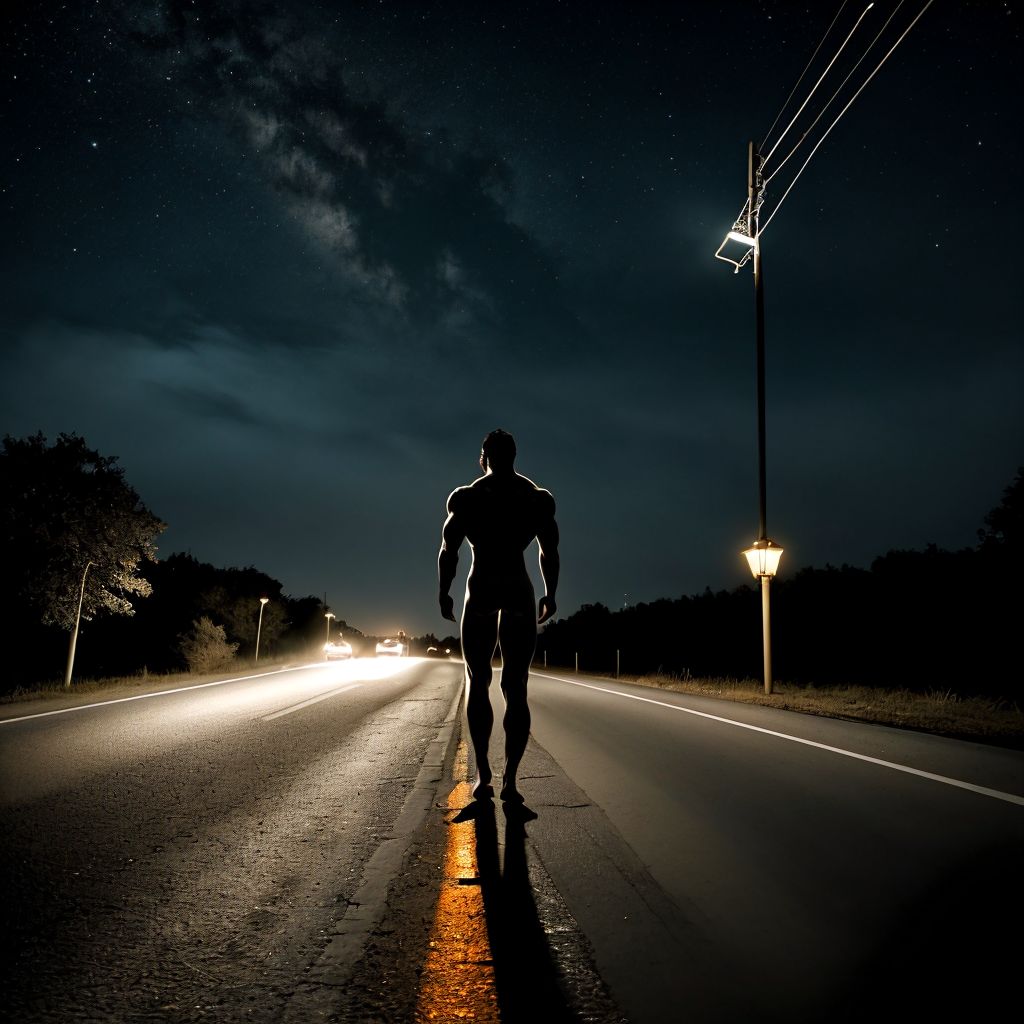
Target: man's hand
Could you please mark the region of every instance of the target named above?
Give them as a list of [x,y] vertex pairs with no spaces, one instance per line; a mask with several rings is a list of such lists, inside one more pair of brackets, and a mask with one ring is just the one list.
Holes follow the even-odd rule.
[[448,594],[439,594],[439,604],[442,617],[447,620],[456,621],[454,610],[454,602],[452,597]]
[[538,624],[542,624],[553,616],[557,609],[555,601],[552,596],[546,595],[539,600],[539,611]]

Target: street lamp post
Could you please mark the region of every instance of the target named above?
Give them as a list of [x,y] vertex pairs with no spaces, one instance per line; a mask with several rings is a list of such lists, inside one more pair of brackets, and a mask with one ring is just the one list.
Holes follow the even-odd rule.
[[87,574],[93,562],[87,561],[82,578],[79,600],[76,613],[75,623],[70,637],[68,659],[66,669],[64,688],[68,689],[71,685],[73,668],[82,607],[84,598],[84,592]]
[[264,607],[270,599],[266,597],[260,597],[260,606],[256,644],[254,664],[258,662],[259,649],[262,619]]
[[752,546],[743,552],[753,576],[760,581],[762,612],[764,691],[769,696],[773,691],[771,651],[770,610],[770,582],[776,573],[783,549],[768,538],[759,538]]
[[[330,639],[330,621],[335,617],[334,613],[326,612],[324,617],[326,621],[326,638],[325,643],[329,645]],[[326,647],[325,649],[325,658],[326,656]]]
[[[753,272],[755,295],[759,496],[759,533],[753,549],[759,553],[757,560],[762,602],[762,624],[764,693],[769,695],[773,692],[770,615],[770,582],[777,570],[782,551],[768,539],[766,521],[766,450],[765,317],[763,271],[759,222],[759,208],[763,187],[761,183],[761,156],[752,140],[748,148],[748,179],[749,233],[753,239]],[[748,555],[748,562],[753,572],[755,560]]]
[[[757,539],[752,547],[743,552],[748,559],[753,575],[761,581],[763,630],[765,693],[772,693],[769,595],[771,578],[775,575],[782,549],[768,538],[766,524],[765,363],[764,324],[764,292],[761,245],[761,234],[775,216],[802,172],[827,136],[934,1],[927,0],[918,12],[820,136],[802,165],[762,226],[760,216],[766,186],[808,137],[839,92],[834,93],[786,156],[781,158],[776,169],[765,177],[765,166],[796,122],[865,17],[875,4],[869,3],[790,121],[764,156],[752,140],[748,150],[748,195],[745,205],[715,255],[738,271],[752,258],[754,276],[757,340],[757,380],[759,491],[759,530]],[[726,251],[739,244],[740,250],[735,259]],[[862,56],[861,61],[881,35],[881,30]],[[769,132],[769,137],[779,122],[778,117]],[[852,70],[843,81],[844,86],[852,74]],[[762,145],[768,146],[767,137]]]
[[[756,375],[759,497],[759,525],[757,538],[753,546],[744,552],[753,575],[761,581],[764,692],[770,695],[773,691],[771,656],[770,610],[770,580],[776,574],[783,549],[768,538],[766,519],[766,488],[765,337],[764,287],[759,221],[760,207],[763,199],[762,158],[757,146],[751,141],[748,148],[748,197],[744,212],[729,233],[716,255],[733,265],[736,272],[752,257],[755,297],[756,335]],[[746,251],[737,262],[721,255],[729,242],[739,243]]]

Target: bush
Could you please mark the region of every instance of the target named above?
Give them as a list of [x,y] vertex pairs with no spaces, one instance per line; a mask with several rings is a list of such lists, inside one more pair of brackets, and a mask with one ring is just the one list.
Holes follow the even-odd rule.
[[204,673],[213,672],[228,668],[233,663],[239,644],[227,642],[224,627],[214,624],[208,617],[204,616],[193,621],[191,630],[179,637],[179,650],[190,671],[196,673]]

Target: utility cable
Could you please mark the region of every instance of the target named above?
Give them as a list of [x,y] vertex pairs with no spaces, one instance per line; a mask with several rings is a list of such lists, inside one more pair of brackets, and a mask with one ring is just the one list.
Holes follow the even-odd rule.
[[815,145],[808,157],[763,225],[760,226],[759,235],[766,229],[779,210],[798,179],[822,143],[834,127],[867,85],[921,17],[931,5],[934,0],[927,0],[926,4],[904,31],[868,77],[838,115]]
[[767,141],[792,99],[828,37],[846,5],[847,0],[842,0],[840,7],[804,69],[762,141],[757,148],[759,152],[763,149]]
[[777,175],[794,154],[821,119],[881,37],[903,4],[904,0],[900,0],[872,41],[836,90],[823,107],[814,120],[801,136],[798,141],[770,175],[763,180],[765,186]]
[[761,165],[762,170],[790,130],[840,55],[868,11],[875,5],[872,1],[864,10],[840,47],[819,78],[790,122],[768,154],[763,159]]

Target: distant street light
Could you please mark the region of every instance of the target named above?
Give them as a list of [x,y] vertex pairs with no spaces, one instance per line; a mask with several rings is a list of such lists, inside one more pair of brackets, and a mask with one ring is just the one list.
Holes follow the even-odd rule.
[[330,620],[336,617],[333,613],[327,612],[325,613],[326,627],[326,643],[330,642]]
[[255,656],[254,660],[254,664],[258,661],[261,627],[263,612],[265,606],[270,599],[266,597],[260,597],[260,609],[259,614]]
[[70,638],[68,659],[64,684],[64,688],[70,688],[78,634],[87,573],[93,562],[87,561],[83,574],[80,591],[80,596],[77,609],[74,627]]

